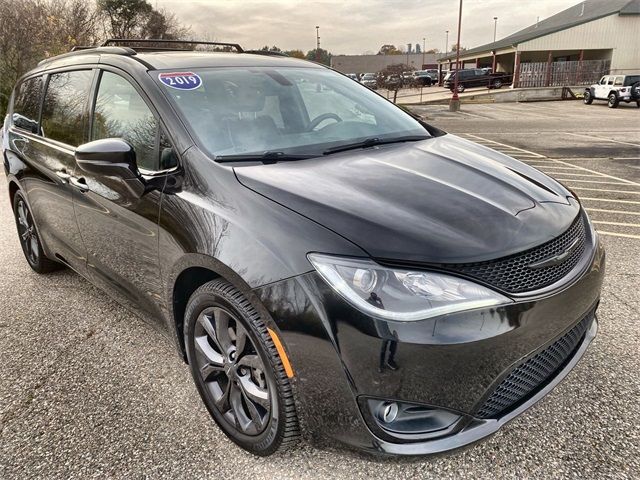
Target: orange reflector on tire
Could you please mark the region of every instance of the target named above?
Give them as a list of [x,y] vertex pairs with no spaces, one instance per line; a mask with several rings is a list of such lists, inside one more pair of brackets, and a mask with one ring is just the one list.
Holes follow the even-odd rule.
[[277,350],[283,364],[286,374],[288,378],[293,378],[294,374],[292,367],[282,344],[280,340],[275,331],[267,327],[268,332]]

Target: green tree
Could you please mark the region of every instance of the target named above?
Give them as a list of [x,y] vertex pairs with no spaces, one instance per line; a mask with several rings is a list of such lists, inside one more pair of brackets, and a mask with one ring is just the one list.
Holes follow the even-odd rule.
[[138,31],[140,25],[145,25],[153,11],[152,6],[145,0],[98,0],[97,5],[99,11],[104,13],[108,20],[108,32],[109,36],[117,38],[133,38]]
[[378,55],[398,55],[404,53],[398,49],[395,45],[389,44],[384,44],[380,49],[378,53]]
[[306,59],[304,52],[298,49],[292,49],[294,50],[285,51],[284,53],[289,56],[295,58],[302,59]]
[[332,54],[326,50],[321,48],[319,49],[315,49],[308,51],[306,55],[306,59],[309,60],[324,64],[325,65],[330,65]]
[[278,47],[274,45],[270,47],[267,44],[260,49],[262,51],[281,52],[283,51]]

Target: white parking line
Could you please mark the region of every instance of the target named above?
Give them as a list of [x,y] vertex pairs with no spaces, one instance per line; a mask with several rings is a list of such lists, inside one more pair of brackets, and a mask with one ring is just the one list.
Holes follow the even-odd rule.
[[477,140],[488,142],[495,145],[498,145],[529,154],[537,158],[546,158],[545,156],[540,154],[509,145],[498,142],[491,140],[486,139],[473,134],[465,134],[468,136],[472,137]]
[[572,166],[573,167],[555,166],[545,166],[541,168],[544,168],[550,170],[576,170],[576,168]]
[[619,222],[603,221],[592,220],[592,223],[597,224],[604,224],[609,225],[624,226],[637,228],[640,227],[640,224],[632,223]]
[[628,215],[633,215],[640,216],[640,212],[636,212],[624,211],[607,209],[589,208],[585,207],[584,209],[589,212],[611,213],[615,214]]
[[638,239],[640,239],[640,235],[637,235],[620,233],[597,230],[597,232],[601,235],[613,236],[620,237]]
[[635,143],[620,141],[603,137],[602,137],[595,135],[589,135],[577,133],[568,132],[564,132],[565,134],[579,137],[583,137],[591,139],[597,138],[599,140],[616,143],[626,145],[628,145],[640,147],[640,143]]
[[618,190],[613,190],[596,188],[578,187],[572,186],[572,189],[579,190],[594,191],[601,192],[620,193],[624,193],[634,195],[640,195],[640,192],[636,191]]
[[553,159],[557,162],[569,166],[573,166],[577,169],[583,171],[589,172],[593,174],[598,174],[596,175],[621,181],[625,183],[633,185],[640,186],[640,183],[606,174],[589,169],[580,166],[576,166],[558,159]]
[[611,199],[596,198],[584,197],[580,197],[581,200],[607,202],[619,203],[630,204],[636,204],[640,205],[640,201],[623,200]]
[[[602,175],[592,174],[573,173],[569,172],[556,172],[563,175],[573,176],[586,177],[600,178],[601,176]],[[550,172],[550,174],[557,173],[555,172]],[[541,171],[543,171],[543,172],[547,169]]]
[[627,185],[627,184],[620,182],[611,182],[595,180],[586,180],[574,179],[556,178],[556,180],[561,181],[573,182],[578,183],[600,184],[609,185]]

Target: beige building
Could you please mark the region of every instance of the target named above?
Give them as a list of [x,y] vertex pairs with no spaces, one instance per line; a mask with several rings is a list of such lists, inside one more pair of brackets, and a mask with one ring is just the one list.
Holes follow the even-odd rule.
[[[495,42],[461,52],[460,58],[463,68],[480,67],[491,67],[497,72],[514,73],[514,86],[544,86],[553,83],[553,76],[557,71],[572,72],[574,84],[586,83],[597,80],[598,75],[609,73],[623,73],[640,72],[640,0],[586,0],[570,8]],[[444,70],[455,69],[455,52],[438,58],[439,66]]]
[[331,58],[331,67],[343,73],[376,73],[391,65],[395,65],[399,64],[408,65],[408,70],[420,70],[430,68],[437,68],[436,54],[412,53],[414,54],[384,55],[336,55]]

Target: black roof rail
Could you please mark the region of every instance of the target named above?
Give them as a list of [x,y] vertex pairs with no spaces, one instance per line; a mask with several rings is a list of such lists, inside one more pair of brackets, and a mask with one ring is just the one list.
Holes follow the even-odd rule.
[[197,45],[203,45],[223,47],[231,49],[235,49],[237,53],[244,53],[243,49],[238,43],[217,42],[190,40],[149,39],[131,39],[109,38],[100,46],[104,47],[111,46],[126,46],[135,50],[155,50],[184,51],[184,49],[159,46],[159,44],[192,46],[192,50]]
[[135,50],[127,47],[103,47],[81,46],[74,46],[70,52],[44,59],[38,62],[38,66],[63,58],[80,55],[97,54],[111,54],[132,56],[136,54]]
[[290,56],[283,52],[274,51],[260,50],[245,50],[244,53],[262,55],[269,56],[273,56],[288,57]]

